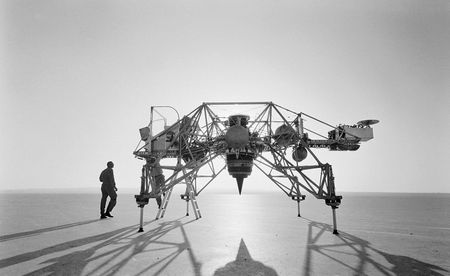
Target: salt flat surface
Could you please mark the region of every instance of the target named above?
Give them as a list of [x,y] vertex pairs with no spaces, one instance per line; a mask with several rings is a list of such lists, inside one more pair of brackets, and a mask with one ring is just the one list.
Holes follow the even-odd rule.
[[145,209],[144,232],[138,234],[139,211],[132,194],[123,194],[119,192],[118,203],[111,219],[99,220],[99,208],[100,194],[0,194],[0,275],[245,275],[450,275],[450,195],[360,194],[344,194],[343,203],[337,211],[338,227],[341,235],[333,235],[331,209],[322,202],[309,196],[301,205],[302,217],[298,219],[296,202],[281,193],[244,195],[218,194],[206,191],[197,199],[203,216],[196,221],[191,208],[191,216],[185,217],[186,203],[174,192],[164,219],[154,220],[157,206],[153,200]]

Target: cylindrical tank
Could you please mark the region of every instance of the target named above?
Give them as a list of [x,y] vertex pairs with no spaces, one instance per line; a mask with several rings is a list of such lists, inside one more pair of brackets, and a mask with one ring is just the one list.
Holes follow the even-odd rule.
[[349,150],[347,151],[355,151],[359,149],[360,145],[356,144],[338,144],[337,146],[339,150],[345,151]]
[[300,145],[298,147],[294,148],[293,147],[292,157],[296,162],[300,162],[304,160],[307,156],[308,154],[307,149]]
[[225,135],[225,140],[229,148],[240,149],[240,148],[244,148],[249,142],[249,134],[248,129],[240,125],[232,125],[227,131]]

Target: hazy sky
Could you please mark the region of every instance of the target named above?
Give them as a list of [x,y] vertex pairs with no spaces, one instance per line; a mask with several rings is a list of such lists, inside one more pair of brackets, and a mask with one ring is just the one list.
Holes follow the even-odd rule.
[[[295,111],[309,113],[334,125],[375,118],[381,121],[375,128],[375,139],[365,144],[356,152],[318,152],[319,156],[333,165],[338,191],[417,192],[450,192],[449,97],[450,61],[450,2],[429,0],[417,1],[375,1],[369,0],[315,1],[175,1],[36,1],[6,0],[1,2],[0,95],[0,189],[99,187],[98,176],[108,160],[116,162],[115,174],[118,187],[139,188],[141,162],[131,155],[139,139],[138,129],[148,124],[150,105],[172,105],[182,114],[186,114],[205,101],[271,101]],[[246,183],[257,190],[262,178],[251,175]],[[229,183],[235,189],[234,179],[230,178]]]

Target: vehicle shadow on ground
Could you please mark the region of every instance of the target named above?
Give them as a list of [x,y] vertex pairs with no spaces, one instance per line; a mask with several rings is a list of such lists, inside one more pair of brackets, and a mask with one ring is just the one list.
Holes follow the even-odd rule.
[[278,275],[276,271],[272,268],[267,266],[262,263],[257,261],[252,258],[246,245],[243,239],[241,239],[240,244],[237,255],[235,260],[226,264],[224,267],[217,269],[213,275],[216,276],[224,276],[247,275],[257,275],[274,276]]
[[[387,253],[375,248],[367,241],[350,234],[341,231],[335,236],[339,239],[331,244],[321,244],[320,239],[323,234],[332,235],[333,229],[331,225],[306,219],[309,223],[308,236],[303,275],[313,275],[311,261],[314,254],[319,254],[326,257],[331,261],[336,262],[350,270],[353,271],[353,275],[368,275],[367,268],[372,266],[376,273],[382,275],[425,275],[442,276],[448,273],[447,270],[439,266],[423,262],[419,260],[406,256],[395,255]],[[353,256],[357,258],[357,266],[352,266],[345,262],[339,259],[339,255],[345,255],[346,257]],[[375,257],[376,253],[380,255],[393,266],[389,267],[380,263]]]
[[[165,255],[156,261],[149,260],[150,264],[136,272],[132,275],[147,275],[150,269],[158,269],[151,275],[160,275],[182,252],[187,252],[195,275],[201,275],[200,271],[201,265],[196,259],[194,254],[191,249],[191,245],[185,231],[184,225],[196,220],[182,222],[178,219],[176,220],[157,223],[153,220],[143,225],[152,228],[143,233],[137,233],[138,226],[136,225],[125,227],[93,236],[78,239],[0,260],[0,269],[59,253],[64,255],[48,259],[39,264],[46,266],[24,275],[78,275],[85,274],[90,275],[94,274],[111,275],[117,272],[139,254],[152,251],[164,250]],[[165,235],[178,229],[181,232],[182,242],[172,242],[162,239]],[[85,270],[88,264],[90,265],[88,273]],[[63,254],[65,250],[70,250],[70,253]],[[80,248],[76,251],[73,251],[74,248]]]
[[98,219],[92,219],[94,220],[89,220],[78,222],[61,225],[52,227],[44,228],[36,230],[22,232],[6,235],[0,236],[0,242],[3,242],[16,239],[29,237],[37,235],[48,232],[66,229],[68,228],[80,226],[96,222],[98,222]]

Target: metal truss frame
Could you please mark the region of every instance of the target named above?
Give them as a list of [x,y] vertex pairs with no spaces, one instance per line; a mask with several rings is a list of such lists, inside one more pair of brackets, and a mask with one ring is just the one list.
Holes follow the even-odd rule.
[[[143,207],[149,202],[149,198],[156,198],[164,196],[163,207],[158,212],[157,219],[163,217],[174,185],[186,184],[186,193],[180,196],[187,202],[187,215],[189,211],[189,200],[193,204],[194,212],[197,218],[201,217],[195,198],[227,167],[216,168],[214,161],[217,157],[232,153],[240,154],[240,150],[228,148],[224,138],[227,128],[226,117],[220,115],[215,108],[219,106],[258,106],[262,109],[249,122],[248,128],[250,136],[249,144],[244,151],[253,153],[255,166],[288,196],[298,202],[298,216],[300,216],[300,201],[305,200],[305,193],[312,194],[315,198],[325,200],[326,205],[331,206],[333,213],[334,233],[337,234],[337,230],[335,210],[339,205],[343,196],[336,195],[333,172],[330,164],[321,162],[310,148],[330,148],[338,144],[358,144],[358,139],[346,140],[341,137],[334,139],[328,138],[326,133],[320,133],[304,126],[303,118],[318,123],[330,130],[337,129],[331,125],[304,113],[297,113],[270,102],[224,102],[220,103],[210,102],[201,105],[175,123],[156,135],[152,135],[153,114],[155,106],[151,108],[150,135],[143,146],[138,145],[134,153],[136,157],[147,160],[142,169],[140,194],[135,196],[138,205],[141,209],[141,232],[143,223]],[[314,161],[311,165],[301,165],[287,156],[287,149],[301,146],[306,149]],[[170,171],[163,184],[157,183],[151,172],[154,168],[154,164],[158,164],[162,159],[167,160],[172,159],[175,165],[159,165],[165,172]],[[278,134],[273,130],[282,125],[293,130],[289,133]],[[319,180],[315,180],[307,174],[314,170],[320,172]],[[162,148],[154,146],[162,139],[166,141]],[[310,135],[318,139],[310,139]],[[200,185],[199,180],[204,180]]]

